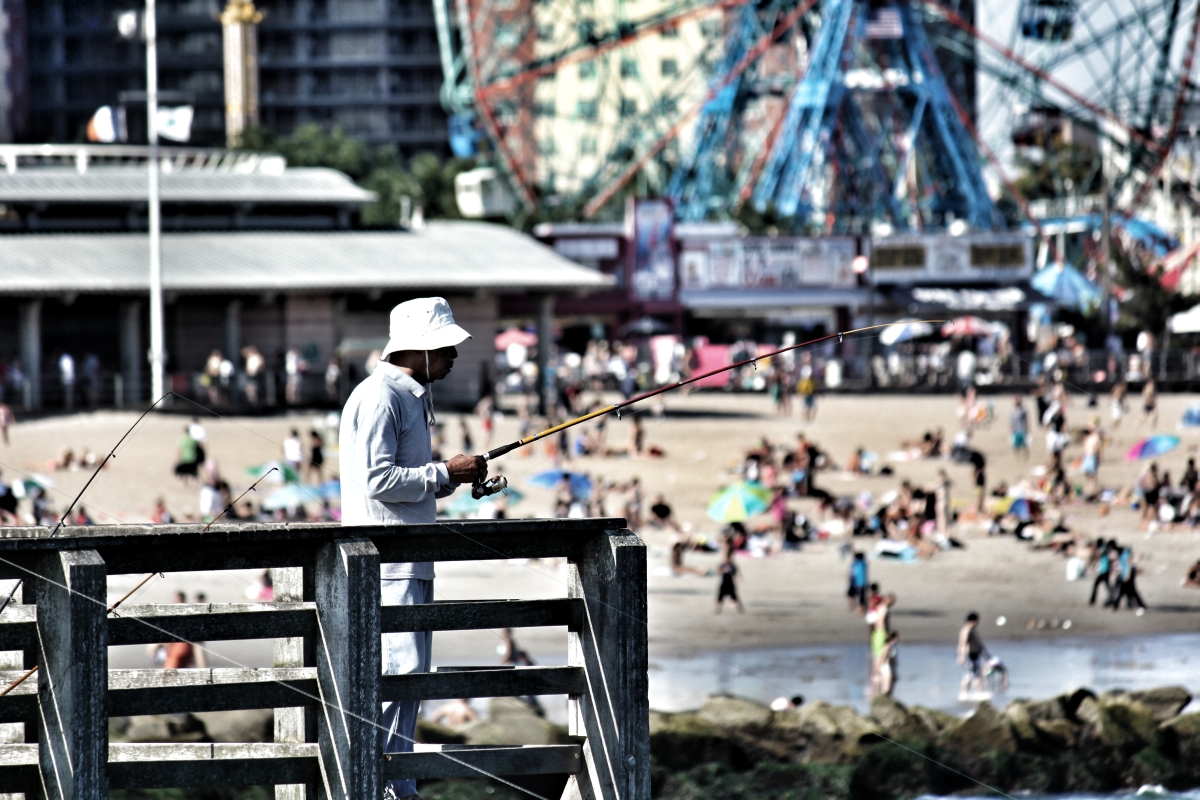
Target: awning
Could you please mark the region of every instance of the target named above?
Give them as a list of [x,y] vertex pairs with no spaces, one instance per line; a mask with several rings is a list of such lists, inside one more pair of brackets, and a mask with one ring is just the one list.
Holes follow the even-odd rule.
[[1024,311],[1034,304],[1054,304],[1053,300],[1044,296],[1028,286],[1008,286],[991,288],[898,287],[886,290],[886,301],[911,313],[942,312],[967,313],[999,313]]
[[683,291],[679,293],[680,303],[689,310],[737,310],[759,312],[771,310],[786,310],[817,307],[855,307],[868,305],[870,301],[870,291],[864,288],[814,288],[796,290],[774,289],[740,290],[742,289]]

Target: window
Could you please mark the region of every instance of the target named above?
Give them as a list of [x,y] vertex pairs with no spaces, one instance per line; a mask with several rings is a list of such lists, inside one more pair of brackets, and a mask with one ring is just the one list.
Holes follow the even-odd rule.
[[675,39],[679,38],[679,31],[677,26],[672,26],[662,30],[660,35],[664,39]]
[[635,116],[638,112],[638,108],[636,100],[628,98],[622,98],[620,105],[620,115],[623,117],[628,117]]
[[721,21],[718,19],[703,20],[700,25],[701,33],[706,38],[713,39],[721,37],[722,30]]
[[576,114],[580,119],[591,120],[595,119],[597,114],[597,102],[594,100],[579,100],[577,103]]
[[596,63],[593,61],[585,61],[579,64],[579,79],[593,79],[596,77],[597,71]]
[[877,269],[919,269],[924,268],[926,261],[926,247],[919,246],[902,246],[874,248],[871,257],[873,267]]
[[597,150],[597,145],[594,137],[586,136],[580,140],[580,155],[595,155]]
[[553,41],[555,33],[553,24],[547,23],[537,25],[537,39],[544,42]]
[[675,98],[665,97],[660,100],[660,107],[662,112],[668,114],[674,114],[677,110],[677,102]]
[[660,69],[662,77],[675,77],[678,73],[678,62],[674,59],[662,59],[660,65]]
[[538,116],[549,117],[555,116],[555,112],[556,110],[554,101],[550,100],[551,101],[539,101],[534,104],[534,114]]
[[1024,248],[1018,244],[1010,244],[978,245],[972,244],[970,250],[970,262],[973,267],[986,268],[1018,268],[1024,266],[1025,260]]
[[554,139],[545,139],[538,142],[538,147],[539,153],[544,156],[554,156],[556,151]]
[[638,66],[636,61],[632,59],[623,58],[620,63],[620,77],[625,78],[634,78],[638,77]]

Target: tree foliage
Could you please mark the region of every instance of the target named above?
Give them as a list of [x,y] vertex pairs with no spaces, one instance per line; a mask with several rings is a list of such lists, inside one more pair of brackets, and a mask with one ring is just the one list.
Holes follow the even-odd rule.
[[459,159],[443,160],[431,152],[418,153],[405,163],[392,145],[385,145],[373,148],[364,142],[348,135],[339,127],[327,129],[315,122],[299,126],[288,136],[276,136],[259,127],[249,128],[242,135],[241,149],[281,154],[292,167],[325,167],[343,172],[364,188],[377,193],[379,200],[363,209],[363,222],[368,225],[395,225],[399,221],[402,197],[409,196],[414,207],[421,205],[427,218],[444,219],[461,219],[454,193],[454,178],[461,172],[474,167],[474,161]]

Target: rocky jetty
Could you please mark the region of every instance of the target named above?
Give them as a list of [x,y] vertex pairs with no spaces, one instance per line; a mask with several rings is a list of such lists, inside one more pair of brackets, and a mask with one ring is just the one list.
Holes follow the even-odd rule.
[[927,792],[944,794],[982,788],[974,780],[1005,792],[1108,792],[1156,783],[1175,790],[1200,786],[1200,713],[1179,714],[1192,698],[1183,687],[1167,687],[1154,690],[1097,694],[1085,689],[1043,701],[1015,700],[1002,709],[983,701],[965,718],[919,707],[907,707],[891,698],[876,697],[865,717],[849,707],[816,702],[794,711],[776,712],[749,700],[726,696],[711,696],[696,713],[651,713],[651,736],[655,796],[669,798],[817,797],[904,798]]
[[[683,713],[650,712],[653,796],[673,800],[798,800],[840,798],[891,800],[931,793],[980,792],[980,783],[1007,793],[1112,792],[1154,783],[1176,791],[1200,786],[1200,713],[1181,714],[1192,696],[1179,686],[1142,691],[1096,693],[1083,689],[1042,701],[1016,700],[1001,708],[983,701],[966,717],[904,704],[887,697],[875,697],[866,716],[849,707],[813,702],[793,711],[776,712],[756,702],[726,695],[711,696],[698,711]],[[271,739],[271,712],[225,712],[210,714],[114,719],[110,729],[112,741],[258,741]],[[482,744],[549,744],[568,741],[565,729],[548,722],[514,699],[495,699],[487,718],[454,731],[422,720],[417,739],[427,742]],[[422,786],[422,795],[438,800],[527,796],[499,783],[448,781]],[[538,794],[557,797],[551,786],[537,786]]]

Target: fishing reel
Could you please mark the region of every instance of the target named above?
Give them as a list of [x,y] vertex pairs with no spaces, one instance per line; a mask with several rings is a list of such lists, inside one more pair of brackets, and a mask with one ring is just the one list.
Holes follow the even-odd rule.
[[478,500],[507,490],[507,479],[503,476],[487,477],[488,460],[482,456],[476,456],[477,476],[472,488],[471,494],[472,498]]
[[478,481],[473,485],[471,494],[473,499],[479,499],[502,492],[506,492],[508,487],[507,480],[504,476],[495,476],[495,477]]

